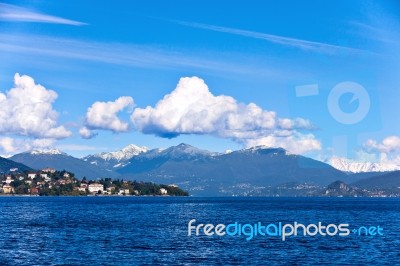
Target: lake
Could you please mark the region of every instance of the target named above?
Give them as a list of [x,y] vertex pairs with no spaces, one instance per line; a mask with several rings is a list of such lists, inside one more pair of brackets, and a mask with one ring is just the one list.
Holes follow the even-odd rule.
[[[172,197],[0,197],[0,265],[155,265],[164,264],[191,265],[197,264],[210,265],[230,265],[333,264],[389,264],[394,265],[400,263],[400,199],[381,198],[221,198]],[[245,235],[208,236],[204,234],[188,236],[188,222],[196,218],[195,226],[199,224],[231,224],[237,222],[243,224],[279,224],[292,224],[296,222],[306,225],[313,224],[348,224],[349,230],[379,226],[384,234],[366,235],[362,230],[360,235],[352,230],[348,236],[308,236],[288,236],[283,242],[281,236],[269,236],[257,235],[247,241]]]

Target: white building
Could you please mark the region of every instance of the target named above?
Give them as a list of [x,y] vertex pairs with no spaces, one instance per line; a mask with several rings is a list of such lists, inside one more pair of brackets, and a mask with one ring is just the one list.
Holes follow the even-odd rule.
[[56,171],[56,169],[47,167],[47,168],[42,169],[42,172],[53,173],[57,172]]
[[4,185],[3,188],[3,193],[5,194],[9,194],[14,192],[14,188],[9,185]]
[[90,184],[88,187],[89,192],[92,193],[98,193],[98,191],[101,191],[102,194],[104,191],[104,186],[102,184],[96,183],[92,183],[94,184]]
[[160,194],[163,195],[167,195],[168,193],[168,191],[164,188],[160,188]]
[[13,180],[11,176],[7,176],[6,179],[5,183],[9,185],[10,183],[14,181],[14,178]]
[[41,173],[40,176],[45,179],[49,176],[48,175],[43,173]]
[[129,195],[130,193],[129,194],[129,189],[120,189],[118,193],[118,195]]
[[36,178],[36,173],[28,173],[28,178],[32,179]]
[[109,187],[107,188],[107,192],[109,192],[111,194],[113,190],[114,192],[115,188],[116,187]]

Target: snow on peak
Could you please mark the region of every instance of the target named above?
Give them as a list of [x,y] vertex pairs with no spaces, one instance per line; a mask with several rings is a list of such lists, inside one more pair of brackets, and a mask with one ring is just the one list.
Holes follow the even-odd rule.
[[44,155],[42,154],[51,155],[65,155],[67,154],[58,149],[54,148],[52,149],[38,149],[30,151],[29,153],[33,155]]
[[276,154],[293,155],[290,153],[282,148],[277,148],[264,145],[257,145],[259,146],[255,146],[248,148],[240,150],[239,152],[250,153],[256,153],[260,151],[263,152],[261,151],[273,152],[271,153]]
[[148,148],[144,146],[140,147],[136,145],[132,144],[131,144],[119,150],[112,152],[104,152],[93,156],[101,158],[107,161],[110,160],[115,160],[119,161],[124,160],[128,160],[135,156],[139,155],[140,153],[147,152]]
[[268,149],[269,149],[273,148],[266,145],[258,145],[256,146],[255,146],[245,149],[249,151],[254,151]]
[[339,170],[347,172],[359,173],[364,172],[380,172],[391,171],[400,170],[400,166],[392,164],[379,163],[367,162],[359,162],[347,159],[348,158],[332,157],[328,163],[333,167]]
[[206,150],[203,150],[185,143],[178,144],[180,145],[170,147],[162,151],[163,152],[174,155],[182,154],[193,155],[210,155],[210,152]]

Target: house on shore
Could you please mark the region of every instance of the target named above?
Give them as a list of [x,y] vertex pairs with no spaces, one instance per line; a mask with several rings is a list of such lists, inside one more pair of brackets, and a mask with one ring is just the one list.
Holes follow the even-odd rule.
[[120,189],[118,193],[118,195],[129,195],[130,194],[129,189]]
[[9,194],[14,193],[14,188],[11,186],[7,184],[5,186],[4,184],[2,189],[4,194]]
[[90,184],[88,187],[89,192],[92,193],[98,193],[98,191],[101,191],[102,194],[104,191],[104,186],[102,184],[96,183],[92,183],[94,184]]
[[29,179],[33,179],[36,178],[37,174],[35,173],[28,173],[28,177]]
[[45,173],[49,173],[54,174],[56,171],[56,169],[48,167],[41,170],[41,171]]

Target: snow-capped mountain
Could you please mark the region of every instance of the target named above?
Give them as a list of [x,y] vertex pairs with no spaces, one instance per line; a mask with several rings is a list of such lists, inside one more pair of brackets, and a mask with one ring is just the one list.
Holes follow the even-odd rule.
[[334,157],[330,159],[328,163],[335,168],[342,171],[347,172],[357,173],[370,172],[382,172],[400,170],[400,166],[392,164],[375,163],[371,162],[358,162],[344,158],[336,157]]
[[184,158],[195,158],[199,157],[210,156],[211,152],[197,148],[193,146],[184,143],[178,144],[180,145],[170,147],[159,152],[162,156],[168,156],[171,158],[179,158],[177,159]]
[[104,152],[97,154],[93,155],[93,157],[101,158],[102,159],[107,161],[111,160],[115,160],[119,161],[124,160],[128,160],[135,156],[139,155],[140,153],[147,152],[148,148],[144,146],[140,147],[133,144],[130,144],[120,150],[112,152]]
[[257,153],[262,153],[266,152],[270,154],[279,155],[277,154],[284,155],[292,155],[291,153],[286,150],[282,148],[275,148],[263,145],[258,145],[260,146],[256,146],[236,151],[238,153],[255,154],[253,153],[259,154]]
[[52,149],[40,149],[32,150],[26,153],[29,153],[33,155],[39,155],[43,154],[52,155],[65,155],[67,154],[58,149],[54,148]]
[[134,144],[130,144],[120,150],[111,152],[104,152],[92,155],[89,155],[81,159],[95,165],[100,166],[109,169],[113,169],[125,166],[130,159],[143,153],[148,152],[148,148],[144,146],[140,147]]
[[74,173],[76,177],[80,178],[84,177],[91,178],[114,177],[119,176],[115,173],[107,170],[96,166],[77,158],[71,156],[57,149],[51,149],[47,150],[35,150],[21,153],[13,155],[10,159],[14,161],[25,165],[33,169],[39,170],[48,167],[54,168],[58,170],[66,170]]
[[176,184],[189,190],[196,195],[224,195],[225,188],[245,183],[257,186],[267,187],[291,182],[302,183],[311,183],[319,185],[326,185],[338,180],[348,180],[348,175],[325,163],[302,156],[288,153],[284,148],[270,148],[263,146],[217,154],[182,143],[177,146],[173,146],[161,151],[153,150],[141,154],[132,158],[126,166],[116,169],[124,178],[131,178],[144,181]]

